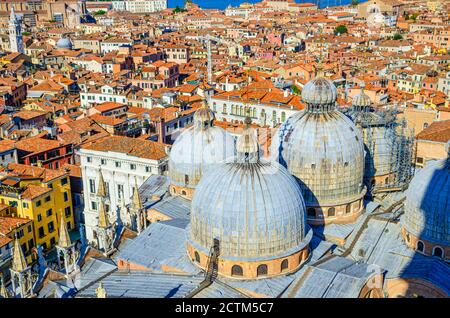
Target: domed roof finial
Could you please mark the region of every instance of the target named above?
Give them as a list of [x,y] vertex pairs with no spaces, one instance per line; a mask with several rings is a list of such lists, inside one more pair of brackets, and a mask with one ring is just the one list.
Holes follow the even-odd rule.
[[213,126],[213,122],[215,118],[214,112],[209,108],[206,99],[204,99],[203,98],[201,107],[195,112],[194,117],[194,127],[198,129],[206,129],[212,126]]
[[364,92],[365,84],[364,80],[360,85],[360,93],[354,96],[352,102],[352,106],[354,110],[359,111],[368,110],[371,104],[371,100],[369,96]]
[[244,119],[245,127],[241,136],[237,140],[236,146],[237,154],[237,161],[244,163],[255,163],[259,161],[259,146],[254,133],[253,129],[251,129],[251,118],[248,116]]

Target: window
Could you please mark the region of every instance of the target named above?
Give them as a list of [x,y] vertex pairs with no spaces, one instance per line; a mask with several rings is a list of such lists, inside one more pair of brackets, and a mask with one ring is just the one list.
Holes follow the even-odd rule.
[[146,172],[150,173],[151,171],[151,167],[147,166],[145,168]]
[[347,214],[351,212],[351,206],[349,203],[346,207],[346,212]]
[[66,192],[63,193],[64,198],[64,202],[67,202],[68,200],[68,193]]
[[68,217],[71,215],[71,207],[69,206],[70,207],[66,207],[65,210],[65,216]]
[[24,253],[25,252],[27,251],[27,243],[23,243],[21,246]]
[[241,266],[237,265],[233,265],[231,269],[231,275],[234,276],[243,276],[243,270]]
[[121,163],[119,162],[115,162],[115,166],[118,168],[122,167],[121,166]]
[[50,241],[50,245],[53,246],[56,244],[56,241],[54,237],[52,237]]
[[134,164],[130,164],[130,169],[132,170],[136,170],[136,165]]
[[335,216],[335,208],[333,207],[331,208],[329,208],[328,211],[328,216],[330,217]]
[[65,224],[67,225],[67,229],[70,230],[71,228],[71,222],[69,221]]
[[437,257],[443,258],[443,249],[441,247],[437,246],[435,247],[434,247],[433,251],[433,255]]
[[28,225],[28,230],[27,228],[29,234],[30,233],[32,232],[32,226],[30,225]]
[[39,238],[43,238],[45,235],[44,229],[43,227],[39,227],[38,231],[39,235]]
[[28,245],[31,250],[34,246],[34,242],[33,239],[31,239],[28,241]]
[[92,157],[87,157],[87,162],[90,163],[92,162]]
[[48,217],[52,215],[52,209],[48,209],[50,210],[47,210],[46,214],[47,216]]
[[106,160],[105,159],[101,159],[101,163],[102,165],[106,165]]
[[257,276],[262,276],[267,275],[268,271],[268,268],[266,264],[262,264],[257,267]]
[[424,243],[422,241],[418,241],[417,246],[417,250],[421,252],[424,252]]
[[93,179],[89,179],[89,185],[90,193],[95,193],[95,181]]
[[184,179],[186,180],[184,180],[185,184],[189,184],[189,175],[185,175]]
[[91,209],[93,210],[97,210],[97,203],[95,201],[91,201]]
[[119,184],[118,185],[118,198],[121,199],[123,198],[124,190],[123,185]]
[[194,254],[195,258],[195,261],[198,263],[200,263],[200,256],[198,252],[196,250]]
[[41,206],[41,200],[38,200],[36,203],[37,208],[38,207]]
[[38,214],[37,218],[38,222],[42,221],[42,217],[41,214]]
[[54,225],[53,221],[52,221],[48,223],[48,229],[49,233],[52,233],[54,230]]
[[286,259],[284,259],[281,264],[281,270],[282,272],[287,270],[288,268],[288,260]]
[[67,177],[62,179],[61,180],[61,185],[64,185],[68,183]]
[[316,215],[315,209],[313,208],[309,208],[308,207],[307,212],[308,217],[315,217]]
[[27,202],[23,202],[23,208],[28,208],[28,203]]
[[48,195],[45,199],[45,202],[49,202],[51,199],[50,195],[49,197]]

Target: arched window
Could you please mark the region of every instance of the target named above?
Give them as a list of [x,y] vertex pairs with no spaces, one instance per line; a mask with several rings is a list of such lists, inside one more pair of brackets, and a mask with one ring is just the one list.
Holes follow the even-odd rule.
[[386,186],[389,182],[389,178],[387,176],[385,179],[385,184]]
[[433,251],[433,255],[438,257],[443,258],[443,249],[441,247],[437,246],[435,247],[434,247]]
[[282,112],[281,115],[281,120],[283,123],[286,119],[286,115],[285,112]]
[[288,260],[286,259],[284,259],[281,264],[281,270],[282,272],[288,269]]
[[268,268],[266,264],[262,264],[257,267],[257,276],[262,276],[267,275],[268,271]]
[[181,194],[184,195],[186,195],[186,191],[184,190],[182,190]]
[[335,216],[335,209],[336,208],[332,207],[328,209],[328,216],[330,217]]
[[241,266],[237,265],[233,265],[231,269],[231,275],[234,276],[243,276],[243,270]]
[[313,208],[309,208],[308,207],[307,212],[308,217],[315,217],[316,215],[315,209]]
[[417,244],[417,250],[421,252],[424,252],[424,243],[422,241],[418,241]]
[[198,263],[200,263],[200,256],[198,252],[196,250],[194,254],[195,258],[195,261]]
[[351,206],[349,203],[346,207],[346,212],[347,214],[351,212]]
[[253,112],[252,117],[256,118],[257,116],[257,112],[256,108],[253,108]]

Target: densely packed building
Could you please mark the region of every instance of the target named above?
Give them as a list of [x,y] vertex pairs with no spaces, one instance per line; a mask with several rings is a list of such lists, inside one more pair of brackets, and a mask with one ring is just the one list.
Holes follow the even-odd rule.
[[203,9],[188,0],[183,8],[168,8],[166,0],[122,1],[5,0],[0,2],[0,297],[79,297],[347,297],[447,297],[450,293],[450,44],[450,3],[437,0],[375,0],[324,8],[312,3],[298,4],[290,0],[270,0],[220,9]]

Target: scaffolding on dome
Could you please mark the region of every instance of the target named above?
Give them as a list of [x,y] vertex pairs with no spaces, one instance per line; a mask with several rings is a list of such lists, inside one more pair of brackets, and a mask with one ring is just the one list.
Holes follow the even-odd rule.
[[360,130],[362,134],[366,153],[365,156],[365,174],[364,181],[368,189],[368,193],[375,194],[383,192],[401,191],[406,188],[414,174],[415,148],[415,140],[413,131],[406,126],[406,121],[396,119],[397,109],[395,106],[393,109],[375,110],[371,108],[367,110],[341,110],[349,116]]

